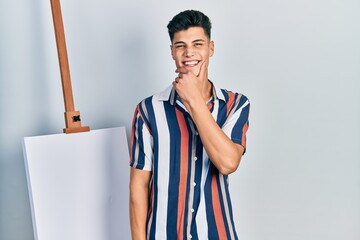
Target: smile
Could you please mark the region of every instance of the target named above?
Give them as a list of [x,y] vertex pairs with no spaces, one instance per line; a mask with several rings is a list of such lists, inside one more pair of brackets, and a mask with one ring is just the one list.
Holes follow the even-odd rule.
[[189,61],[184,61],[183,64],[187,67],[193,67],[197,65],[200,61],[196,60],[193,60]]

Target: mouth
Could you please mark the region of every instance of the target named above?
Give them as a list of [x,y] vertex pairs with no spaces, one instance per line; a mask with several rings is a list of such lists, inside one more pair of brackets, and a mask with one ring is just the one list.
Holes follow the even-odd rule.
[[182,64],[186,67],[191,68],[196,66],[201,62],[198,60],[186,60],[188,61],[183,61]]

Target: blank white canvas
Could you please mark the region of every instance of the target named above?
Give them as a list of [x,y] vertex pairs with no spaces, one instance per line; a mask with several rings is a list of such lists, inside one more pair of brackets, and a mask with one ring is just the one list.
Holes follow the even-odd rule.
[[32,137],[25,137],[23,143],[24,157],[29,191],[31,206],[35,239],[42,240],[93,240],[130,239],[130,233],[128,213],[129,151],[124,127],[95,130],[89,132],[72,134],[61,134]]

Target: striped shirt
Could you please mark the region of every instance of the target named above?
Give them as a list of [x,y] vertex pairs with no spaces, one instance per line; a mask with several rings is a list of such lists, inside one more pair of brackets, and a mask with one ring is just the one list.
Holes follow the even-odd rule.
[[[162,92],[147,98],[140,102],[135,111],[132,127],[131,140],[131,150],[130,166],[142,170],[152,171],[149,195],[149,209],[147,221],[147,239],[202,239],[238,239],[235,228],[228,185],[228,176],[220,173],[208,157],[200,138],[196,126],[174,89],[170,86]],[[219,126],[233,142],[246,147],[246,134],[248,127],[249,102],[246,96],[213,87],[213,95],[208,104],[208,108]]]

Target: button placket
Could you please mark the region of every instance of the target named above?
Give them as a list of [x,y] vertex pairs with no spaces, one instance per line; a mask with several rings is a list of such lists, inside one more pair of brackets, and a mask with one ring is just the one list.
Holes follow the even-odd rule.
[[188,201],[188,206],[187,229],[187,235],[190,240],[192,237],[190,233],[191,231],[191,227],[193,223],[193,217],[194,217],[193,213],[195,212],[194,205],[194,193],[195,191],[194,186],[196,185],[195,180],[196,164],[197,156],[197,142],[201,140],[199,138],[196,134],[196,129],[195,125],[191,119],[189,117],[189,123],[192,134],[192,139],[191,156],[190,160],[191,164],[190,181],[189,183],[193,185],[190,189]]

